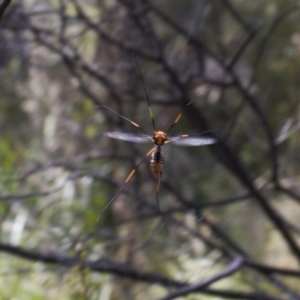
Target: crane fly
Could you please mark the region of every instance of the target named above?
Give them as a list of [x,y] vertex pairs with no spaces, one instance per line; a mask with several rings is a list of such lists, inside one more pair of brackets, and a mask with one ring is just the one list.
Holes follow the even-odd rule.
[[213,144],[217,142],[216,138],[209,137],[195,137],[184,134],[176,136],[168,136],[169,131],[174,127],[181,117],[181,113],[178,115],[173,123],[167,131],[157,131],[155,125],[153,114],[149,99],[137,60],[135,59],[148,104],[149,114],[152,121],[153,129],[153,135],[148,135],[141,126],[129,119],[121,115],[105,105],[100,105],[117,115],[121,118],[129,122],[143,132],[143,134],[135,134],[117,131],[107,132],[103,133],[107,136],[114,139],[137,143],[153,143],[154,147],[148,151],[146,155],[142,159],[131,171],[118,191],[102,210],[102,212],[113,202],[124,187],[130,180],[137,170],[143,160],[150,156],[150,168],[154,177],[158,179],[156,191],[156,199],[159,212],[161,212],[159,206],[158,195],[164,163],[164,158],[161,150],[162,146],[169,143],[180,146],[201,146]]

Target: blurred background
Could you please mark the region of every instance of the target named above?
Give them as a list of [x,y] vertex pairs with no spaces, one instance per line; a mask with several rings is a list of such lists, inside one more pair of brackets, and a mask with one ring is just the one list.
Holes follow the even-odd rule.
[[[300,190],[298,185],[300,152],[299,138],[300,44],[299,1],[187,0],[88,0],[25,0],[10,2],[0,17],[0,159],[1,163],[0,218],[1,231],[0,252],[0,299],[137,299],[275,299],[300,299]],[[219,143],[203,147],[180,147],[169,144],[163,147],[165,164],[158,196],[161,212],[156,208],[156,180],[150,171],[148,158],[144,160],[116,199],[103,210],[122,185],[130,172],[153,146],[110,139],[102,133],[109,131],[141,133],[139,129],[101,105],[105,105],[140,125],[150,135],[154,134],[146,97],[133,53],[138,62],[153,111],[156,129],[167,130],[181,112],[182,117],[170,133],[215,137]]]

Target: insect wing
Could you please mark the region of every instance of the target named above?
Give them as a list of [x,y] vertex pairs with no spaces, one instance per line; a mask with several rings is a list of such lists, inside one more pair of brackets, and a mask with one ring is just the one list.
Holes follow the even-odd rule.
[[104,134],[109,137],[112,138],[120,140],[132,142],[139,143],[147,143],[152,142],[151,136],[139,134],[135,134],[119,132],[105,132]]
[[218,141],[214,138],[208,137],[191,137],[179,136],[177,137],[173,137],[169,138],[169,142],[175,145],[182,146],[201,146],[213,144],[217,142]]

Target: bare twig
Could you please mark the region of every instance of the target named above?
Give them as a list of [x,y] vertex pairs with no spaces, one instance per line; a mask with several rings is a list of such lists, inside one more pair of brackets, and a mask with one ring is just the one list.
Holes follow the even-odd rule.
[[0,23],[2,19],[5,11],[8,7],[12,0],[3,0],[1,4],[0,2]]

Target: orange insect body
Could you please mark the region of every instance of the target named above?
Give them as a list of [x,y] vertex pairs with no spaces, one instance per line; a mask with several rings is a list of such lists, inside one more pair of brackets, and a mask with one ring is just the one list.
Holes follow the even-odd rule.
[[164,158],[162,154],[161,148],[164,144],[168,142],[167,133],[162,131],[154,131],[154,134],[152,139],[155,145],[156,145],[151,155],[150,164],[150,168],[155,178],[159,178],[161,175],[164,164]]
[[168,134],[162,131],[155,131],[154,133],[153,140],[155,144],[155,145],[160,146],[164,145],[164,143],[168,140],[167,135]]
[[164,159],[161,151],[161,147],[160,146],[156,146],[155,150],[152,152],[150,162],[150,168],[155,178],[159,178],[161,176],[162,170],[164,163]]
[[[189,146],[199,146],[213,144],[216,142],[216,139],[207,137],[189,137],[189,135],[185,134],[173,137],[167,137],[168,132],[174,127],[181,117],[181,112],[177,117],[174,122],[167,131],[155,131],[155,124],[149,98],[145,87],[137,61],[136,62],[144,90],[148,104],[149,113],[151,118],[154,132],[153,136],[149,135],[145,131],[141,126],[129,119],[121,115],[115,111],[105,105],[101,105],[112,112],[141,130],[145,134],[135,134],[119,132],[110,132],[104,133],[111,138],[132,142],[141,143],[146,143],[151,141],[154,143],[154,147],[149,151],[130,173],[125,180],[123,184],[115,195],[107,204],[102,210],[103,211],[112,203],[117,196],[122,190],[124,186],[128,183],[136,171],[143,160],[151,155],[150,164],[150,168],[155,178],[158,178],[158,181],[156,191],[156,197],[158,209],[160,211],[158,199],[158,192],[161,180],[163,165],[164,167],[164,159],[161,148],[164,144],[171,143],[176,145]],[[186,104],[189,105],[190,103]]]

